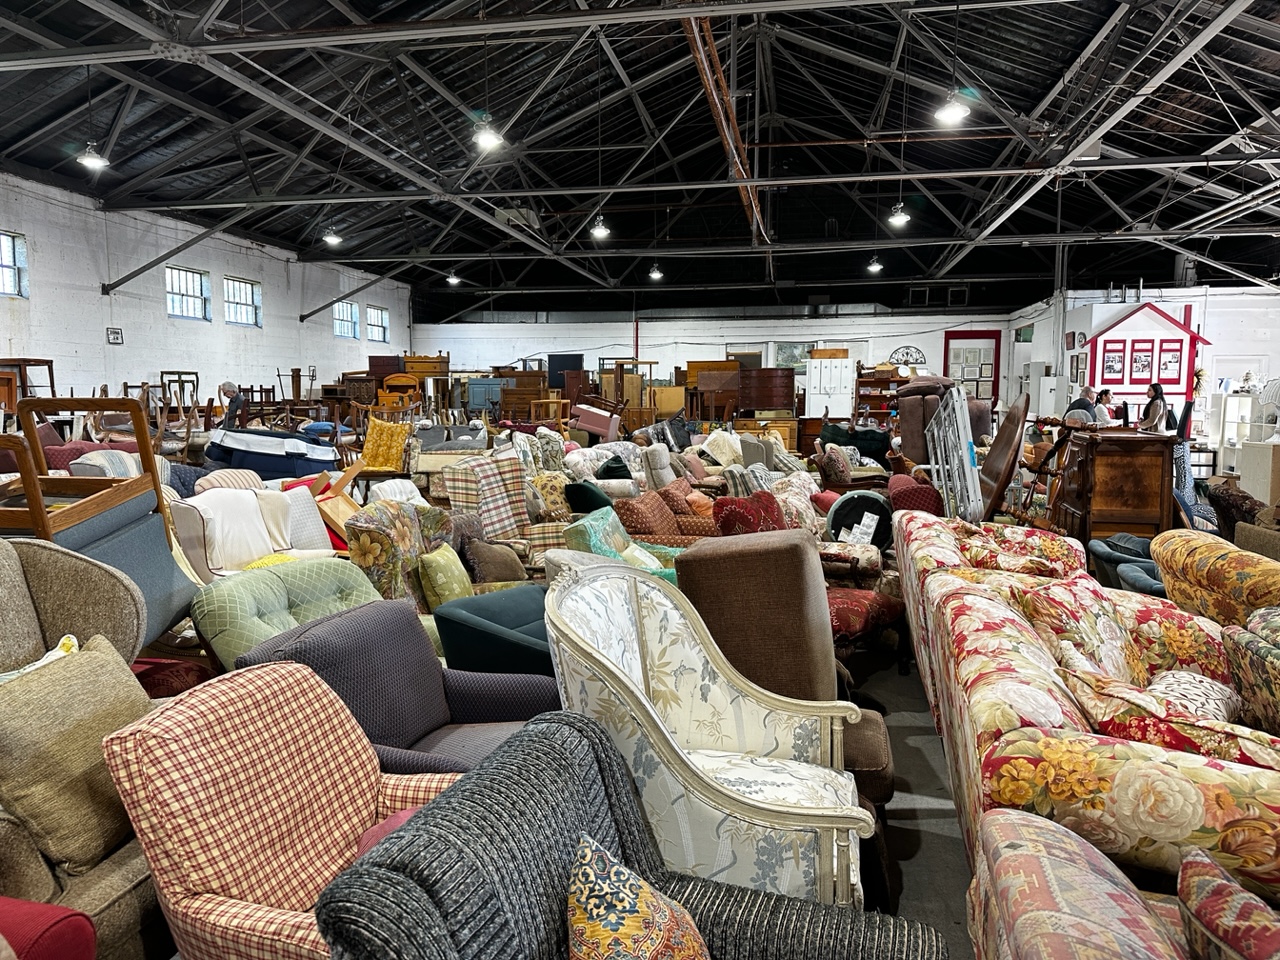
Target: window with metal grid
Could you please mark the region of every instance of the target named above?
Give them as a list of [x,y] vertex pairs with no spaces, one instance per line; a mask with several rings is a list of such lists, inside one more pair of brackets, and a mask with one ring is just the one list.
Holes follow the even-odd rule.
[[342,338],[359,339],[359,321],[358,304],[348,301],[339,301],[333,305],[334,336]]
[[165,271],[168,316],[170,317],[203,320],[211,320],[209,278],[207,273],[176,267],[166,266]]
[[224,276],[224,296],[225,318],[227,323],[257,326],[261,326],[261,284],[253,281]]
[[375,306],[367,306],[367,340],[374,342],[389,343],[389,309]]
[[28,293],[26,287],[26,245],[25,238],[18,234],[0,233],[0,295],[20,297],[26,297]]

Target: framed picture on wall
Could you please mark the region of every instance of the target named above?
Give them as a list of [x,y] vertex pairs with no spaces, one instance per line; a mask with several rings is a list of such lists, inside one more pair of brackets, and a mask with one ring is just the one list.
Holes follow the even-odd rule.
[[953,380],[959,380],[963,378],[963,367],[958,363],[953,363],[949,366],[947,376]]
[[1071,351],[1075,349],[1076,341],[1076,334],[1073,330],[1064,334],[1064,346],[1067,351]]
[[981,349],[966,347],[964,350],[964,365],[979,365],[981,361]]
[[992,386],[990,381],[979,381],[976,385],[976,395],[978,399],[984,399],[991,400],[993,395]]
[[973,366],[967,365],[963,367],[963,379],[968,380],[975,380],[979,378],[980,374],[980,365],[975,363]]
[[1079,360],[1078,355],[1073,353],[1070,358],[1070,381],[1073,383],[1079,383]]
[[980,365],[980,377],[990,379],[993,375],[993,364],[989,362],[985,362]]
[[1154,363],[1154,340],[1136,340],[1132,343],[1130,359],[1130,372],[1129,379],[1131,383],[1140,384],[1146,384],[1152,382],[1152,374]]
[[1125,382],[1125,363],[1126,341],[1120,340],[1104,340],[1102,346],[1102,359],[1101,382],[1105,384],[1117,384]]
[[1182,376],[1182,364],[1183,342],[1179,340],[1168,340],[1162,339],[1160,343],[1159,358],[1158,379],[1161,384],[1176,384],[1181,382]]
[[[1077,354],[1079,361],[1079,371],[1082,385],[1090,383],[1089,370],[1089,356],[1088,352],[1082,351]],[[1080,345],[1080,341],[1078,341],[1078,346]]]

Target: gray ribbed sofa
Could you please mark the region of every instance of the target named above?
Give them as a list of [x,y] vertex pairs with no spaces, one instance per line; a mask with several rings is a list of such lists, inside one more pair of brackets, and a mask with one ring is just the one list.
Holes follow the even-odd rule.
[[715,960],[944,960],[948,951],[942,934],[917,922],[757,892],[666,871],[642,815],[627,768],[606,732],[591,719],[564,712],[543,714],[505,742],[481,764],[339,876],[322,892],[315,909],[320,930],[337,960],[560,960],[568,955],[566,914],[569,871],[580,833],[586,833],[690,911]]

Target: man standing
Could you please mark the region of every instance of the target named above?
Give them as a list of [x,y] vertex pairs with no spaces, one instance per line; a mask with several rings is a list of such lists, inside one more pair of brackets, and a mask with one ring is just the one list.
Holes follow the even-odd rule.
[[1070,404],[1064,414],[1064,420],[1075,411],[1080,411],[1086,414],[1088,422],[1096,422],[1095,406],[1096,392],[1092,386],[1086,386],[1082,388],[1081,397]]
[[239,415],[244,405],[244,398],[236,384],[230,381],[226,381],[220,385],[219,392],[226,401],[224,417],[222,423],[224,428],[235,428],[238,424]]

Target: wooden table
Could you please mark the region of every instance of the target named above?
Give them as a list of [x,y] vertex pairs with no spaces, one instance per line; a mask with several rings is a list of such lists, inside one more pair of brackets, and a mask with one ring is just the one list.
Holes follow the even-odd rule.
[[1049,521],[1085,545],[1091,539],[1103,539],[1121,531],[1148,538],[1173,527],[1173,449],[1177,440],[1174,436],[1122,428],[1099,430],[1075,430],[1060,455],[1061,475],[1054,481],[1049,498]]

